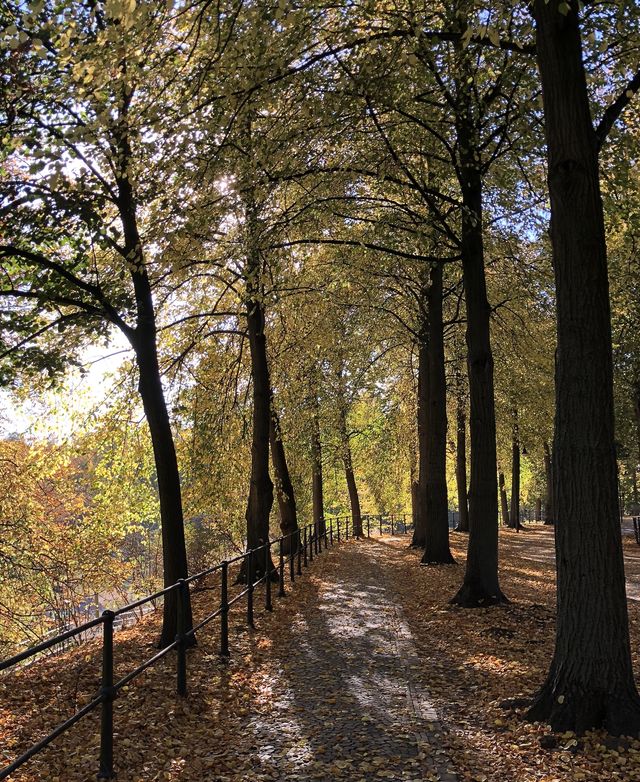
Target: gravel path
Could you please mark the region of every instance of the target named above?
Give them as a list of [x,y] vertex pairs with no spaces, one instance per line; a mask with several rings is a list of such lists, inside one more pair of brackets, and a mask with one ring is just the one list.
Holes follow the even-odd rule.
[[441,746],[441,726],[425,690],[417,683],[423,671],[409,630],[387,584],[379,546],[373,542],[348,545],[331,552],[331,578],[321,580],[292,618],[289,636],[276,646],[293,649],[285,660],[280,658],[280,673],[287,686],[275,694],[268,720],[255,714],[246,727],[253,733],[255,750],[255,773],[271,779],[331,782],[339,778],[357,782],[385,779],[412,782],[431,780],[453,782],[457,779]]

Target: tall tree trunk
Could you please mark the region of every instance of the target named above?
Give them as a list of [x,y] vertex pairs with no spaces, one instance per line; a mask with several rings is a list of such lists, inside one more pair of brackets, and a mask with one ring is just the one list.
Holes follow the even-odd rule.
[[498,502],[495,411],[492,355],[490,337],[490,308],[487,295],[484,262],[481,158],[474,116],[474,100],[467,74],[471,69],[468,51],[459,53],[463,61],[462,75],[457,81],[459,104],[455,119],[460,161],[458,177],[462,192],[461,249],[467,321],[466,337],[470,400],[470,477],[469,506],[470,528],[466,569],[463,584],[451,602],[466,607],[486,606],[506,601],[498,580]]
[[543,444],[544,456],[544,463],[546,487],[544,510],[544,523],[547,525],[553,525],[555,522],[555,513],[553,497],[554,497],[553,482],[553,469],[552,456],[548,442],[545,440]]
[[[123,330],[134,350],[139,373],[138,386],[151,436],[158,486],[162,536],[163,584],[167,587],[188,576],[188,568],[179,470],[172,431],[161,379],[157,350],[157,337],[156,318],[151,285],[147,272],[137,220],[136,203],[131,182],[126,173],[131,154],[128,132],[127,116],[130,97],[126,94],[123,98],[123,111],[117,137],[119,160],[125,173],[117,177],[118,193],[118,207],[123,228],[126,256],[131,262],[131,274],[136,304],[136,328]],[[159,643],[162,648],[175,640],[177,630],[178,591],[174,589],[164,597],[162,628]],[[192,629],[192,615],[190,595],[186,590],[186,603],[183,607],[185,631]],[[187,639],[187,645],[195,645],[195,635]]]
[[352,519],[353,536],[357,537],[363,537],[362,518],[358,491],[353,468],[351,447],[347,424],[347,419],[346,406],[340,399],[339,424],[342,452],[342,456],[345,472],[345,476],[349,495]]
[[505,486],[505,480],[504,473],[500,470],[498,478],[499,488],[502,519],[503,525],[507,527],[511,527],[511,523],[510,516],[508,499]]
[[428,351],[428,432],[426,452],[427,457],[425,550],[420,564],[449,564],[454,562],[449,546],[448,502],[446,474],[446,442],[447,426],[446,403],[446,380],[444,354],[444,332],[442,306],[443,298],[443,272],[441,263],[431,266],[427,303],[428,307],[429,330]]
[[640,731],[640,702],[632,671],[616,478],[611,330],[604,220],[600,193],[596,135],[592,126],[582,55],[577,3],[572,1],[566,13],[560,13],[558,0],[535,0],[534,9],[537,27],[537,55],[543,90],[557,312],[556,409],[553,456],[556,511],[557,620],[555,650],[548,677],[529,713],[531,719],[548,721],[555,730],[581,732],[602,726],[614,734],[637,735]]
[[316,535],[323,536],[326,528],[324,514],[323,483],[322,452],[320,424],[320,417],[319,402],[316,389],[312,389],[312,438],[311,443],[312,465],[312,500],[313,524]]
[[428,326],[425,322],[421,331],[421,339],[418,352],[418,388],[417,411],[418,449],[418,476],[415,512],[415,521],[411,544],[411,547],[424,549],[426,542],[427,510],[427,499],[428,449],[429,377]]
[[270,443],[272,464],[276,478],[276,494],[278,503],[280,519],[280,527],[282,535],[286,536],[283,543],[285,553],[288,554],[297,550],[298,538],[295,533],[298,529],[297,512],[293,485],[290,476],[285,453],[278,416],[274,406],[273,392],[271,394]]
[[458,378],[457,387],[456,422],[457,426],[456,455],[456,478],[459,514],[459,519],[456,530],[462,532],[469,532],[469,522],[467,488],[466,443],[466,419],[465,400],[461,388],[461,383]]
[[511,500],[511,509],[509,521],[512,528],[521,529],[520,516],[520,451],[519,432],[517,420],[517,411],[515,411],[515,419],[513,428],[512,443],[512,476],[511,487],[512,491]]
[[[139,373],[139,382],[138,386],[151,436],[157,477],[161,520],[163,568],[163,584],[167,587],[188,576],[188,570],[181,495],[180,479],[175,448],[160,375],[156,345],[154,324],[136,329],[134,346]],[[159,645],[163,647],[173,643],[177,632],[177,591],[173,590],[164,597],[163,622]],[[187,604],[185,608],[185,629],[192,629],[192,616],[190,600],[187,592]],[[187,643],[192,646],[196,640],[192,635]],[[151,295],[149,290],[149,304]]]

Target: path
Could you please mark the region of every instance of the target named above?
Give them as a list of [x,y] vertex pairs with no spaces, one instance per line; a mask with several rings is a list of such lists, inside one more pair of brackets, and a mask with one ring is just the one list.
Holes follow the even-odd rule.
[[277,644],[281,653],[291,645],[291,652],[281,656],[280,680],[288,684],[275,695],[267,718],[254,714],[247,727],[252,732],[256,750],[254,771],[261,776],[272,769],[271,779],[330,782],[341,778],[356,782],[378,780],[455,782],[456,778],[440,746],[441,725],[425,691],[417,684],[421,663],[400,609],[395,604],[380,561],[380,548],[374,543],[359,543],[331,552],[331,581],[321,580],[305,596],[304,607],[293,618],[289,635]]
[[[537,536],[533,540],[526,534],[526,525],[521,540],[511,539],[510,546],[519,553],[522,558],[533,562],[545,564],[555,562],[555,555],[553,529],[537,526],[533,527]],[[640,602],[640,546],[634,543],[631,522],[625,519],[623,531],[627,599]]]

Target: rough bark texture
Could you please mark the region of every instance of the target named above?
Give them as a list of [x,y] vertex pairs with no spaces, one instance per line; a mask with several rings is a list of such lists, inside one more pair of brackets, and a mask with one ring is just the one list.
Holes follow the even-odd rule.
[[513,429],[512,448],[512,479],[511,486],[512,490],[511,501],[511,509],[509,517],[509,524],[512,528],[521,529],[520,516],[520,449],[518,425],[517,424],[517,419]]
[[546,441],[543,443],[544,455],[544,462],[546,486],[546,490],[544,508],[544,523],[552,526],[555,522],[555,514],[553,496],[553,491],[552,458],[549,445]]
[[345,476],[349,495],[352,519],[352,530],[355,537],[363,537],[362,518],[359,497],[353,466],[349,435],[347,423],[347,411],[346,390],[344,386],[343,374],[340,370],[339,377],[339,394],[338,403],[339,433],[341,444],[343,465],[345,470]]
[[296,503],[293,486],[287,464],[285,451],[282,439],[278,415],[274,407],[273,393],[271,399],[270,440],[271,458],[276,478],[276,493],[279,509],[281,534],[286,537],[283,544],[285,553],[288,554],[297,550],[298,539],[295,534],[298,528]]
[[421,339],[418,351],[418,388],[417,411],[418,449],[418,476],[415,509],[415,521],[412,539],[410,547],[424,549],[426,542],[427,508],[428,434],[428,418],[429,396],[428,384],[429,362],[428,337],[428,327],[425,323],[421,332]]
[[464,76],[458,80],[459,107],[456,116],[456,133],[460,153],[459,178],[462,194],[461,249],[467,321],[466,338],[470,401],[470,476],[469,507],[470,529],[467,560],[463,584],[451,602],[467,607],[476,607],[503,602],[505,598],[499,586],[498,573],[498,501],[493,361],[490,338],[490,308],[487,296],[484,262],[481,160],[477,129],[474,123],[472,87]]
[[582,56],[579,23],[574,2],[566,14],[560,13],[557,0],[536,0],[534,8],[537,25],[537,54],[543,92],[557,309],[556,412],[553,456],[556,511],[557,609],[556,646],[548,677],[529,713],[531,719],[548,721],[555,730],[580,732],[602,726],[612,733],[636,735],[640,732],[640,703],[632,672],[616,479],[614,431],[611,334],[603,208],[600,195],[596,137],[591,120]]
[[312,403],[313,407],[312,418],[312,439],[311,443],[312,463],[312,498],[313,520],[314,529],[318,535],[322,536],[325,531],[323,488],[322,453],[320,424],[319,405],[316,390],[312,390]]
[[457,429],[456,450],[456,479],[459,515],[459,519],[456,530],[462,532],[469,532],[469,526],[466,461],[466,415],[464,398],[459,392],[457,397],[456,418]]
[[432,265],[430,273],[430,284],[427,297],[429,328],[428,353],[428,405],[426,455],[426,509],[425,548],[420,564],[449,564],[454,562],[449,546],[448,501],[446,474],[446,440],[447,426],[446,403],[446,382],[444,348],[444,332],[442,306],[443,295],[442,268],[440,264]]
[[504,473],[500,470],[498,479],[500,498],[502,518],[503,525],[507,527],[511,527],[508,499],[505,486],[505,480]]
[[[136,215],[136,204],[131,183],[127,176],[120,176],[118,180],[118,207],[123,226],[126,256],[132,261],[131,273],[136,303],[136,328],[125,333],[134,350],[139,373],[138,386],[151,436],[158,486],[162,535],[163,583],[167,587],[188,576],[188,571],[179,470],[171,427],[163,389],[157,352],[157,334],[155,312],[151,286],[146,269]],[[159,645],[165,647],[175,640],[177,629],[178,592],[174,590],[165,596],[163,610],[163,623]],[[125,170],[131,154],[126,128],[126,116],[129,98],[125,95],[120,137],[118,138],[119,158]],[[192,614],[189,593],[184,608],[184,626],[187,631],[192,628]],[[195,636],[188,638],[188,645],[195,645]]]

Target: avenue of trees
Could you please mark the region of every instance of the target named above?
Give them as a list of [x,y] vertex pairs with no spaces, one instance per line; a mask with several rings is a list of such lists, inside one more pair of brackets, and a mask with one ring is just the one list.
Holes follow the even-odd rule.
[[[88,595],[176,582],[234,546],[253,548],[277,534],[295,533],[303,517],[321,532],[327,515],[348,511],[359,536],[365,512],[408,511],[416,524],[412,542],[424,566],[453,563],[449,545],[449,510],[458,511],[458,530],[469,534],[465,576],[451,602],[470,609],[506,602],[499,580],[498,525],[521,527],[521,509],[555,527],[558,581],[557,649],[529,715],[564,731],[603,726],[614,734],[640,734],[640,703],[631,664],[619,511],[640,511],[640,320],[638,271],[640,110],[640,10],[635,0],[500,2],[225,0],[82,0],[0,1],[0,134],[0,379],[6,394],[31,404],[52,387],[64,390],[83,368],[89,346],[125,356],[102,405],[66,438],[8,437],[0,443],[0,470],[7,488],[0,502],[0,627],[3,652],[40,634]],[[162,644],[176,637],[176,604],[169,598],[164,606]]]

